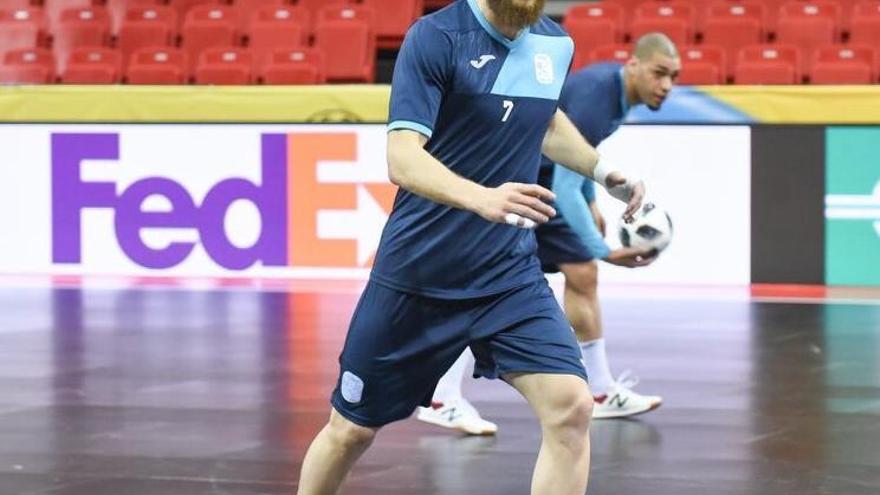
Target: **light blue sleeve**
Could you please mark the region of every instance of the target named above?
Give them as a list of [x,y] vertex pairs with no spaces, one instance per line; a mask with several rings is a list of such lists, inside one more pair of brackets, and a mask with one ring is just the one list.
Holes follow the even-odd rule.
[[596,200],[595,185],[595,181],[587,179],[583,181],[581,188],[582,194],[588,204]]
[[588,248],[590,255],[598,259],[604,259],[609,255],[611,250],[605,242],[590,212],[583,187],[585,182],[592,182],[591,180],[558,164],[554,164],[552,189],[556,196],[556,205],[559,210],[573,230],[583,241]]

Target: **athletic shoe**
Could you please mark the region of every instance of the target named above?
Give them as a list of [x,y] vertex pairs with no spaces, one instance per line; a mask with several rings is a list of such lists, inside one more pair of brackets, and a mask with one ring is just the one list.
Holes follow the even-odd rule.
[[638,382],[638,378],[634,377],[629,371],[625,371],[619,377],[616,382],[604,395],[594,396],[594,405],[592,417],[596,419],[621,418],[637,415],[651,411],[661,406],[663,397],[657,396],[649,396],[636,393],[631,390]]
[[434,402],[430,408],[418,407],[417,419],[424,422],[443,427],[458,430],[471,435],[494,435],[497,431],[497,425],[482,418],[472,404],[464,398],[446,403]]

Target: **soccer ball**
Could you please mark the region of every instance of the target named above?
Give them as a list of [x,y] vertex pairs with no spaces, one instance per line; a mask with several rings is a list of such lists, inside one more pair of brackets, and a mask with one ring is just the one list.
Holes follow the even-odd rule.
[[619,230],[620,239],[623,246],[630,247],[655,249],[659,252],[664,250],[672,240],[673,230],[673,225],[669,214],[652,203],[645,203],[630,223],[622,223]]

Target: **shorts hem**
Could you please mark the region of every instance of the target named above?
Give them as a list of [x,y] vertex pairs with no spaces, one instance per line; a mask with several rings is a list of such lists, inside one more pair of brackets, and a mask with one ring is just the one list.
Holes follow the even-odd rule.
[[477,378],[496,379],[501,379],[506,382],[503,377],[504,375],[511,374],[543,374],[566,375],[576,376],[580,378],[589,385],[589,380],[585,372],[581,373],[572,370],[550,369],[522,368],[515,369],[507,369],[499,371],[495,376],[491,376],[479,374],[475,371],[473,376]]
[[331,405],[335,411],[350,421],[360,426],[368,428],[379,428],[387,425],[391,423],[405,419],[412,415],[412,411],[405,415],[387,420],[374,421],[346,410],[335,397],[331,397]]

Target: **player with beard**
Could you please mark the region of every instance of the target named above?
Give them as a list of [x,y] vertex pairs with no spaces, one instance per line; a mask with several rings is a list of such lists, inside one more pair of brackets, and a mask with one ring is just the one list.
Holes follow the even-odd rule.
[[[641,395],[630,389],[635,383],[626,372],[617,379],[613,377],[606,354],[597,293],[598,259],[624,267],[646,266],[656,259],[648,252],[633,248],[610,249],[604,241],[605,222],[596,205],[593,182],[578,174],[545,158],[538,183],[556,193],[555,205],[559,214],[537,228],[538,255],[545,272],[562,272],[565,277],[564,305],[566,313],[576,333],[594,397],[593,418],[620,418],[648,412],[662,405],[662,397]],[[617,130],[631,108],[640,104],[657,111],[668,95],[680,71],[680,58],[673,42],[662,33],[648,33],[636,41],[633,55],[626,64],[602,63],[591,65],[572,74],[564,84],[559,105],[590,143],[596,147]],[[461,385],[473,357],[467,349],[439,382],[431,406],[419,408],[417,419],[433,424],[474,434],[494,434],[497,429],[495,424],[482,418],[469,401],[462,396]]]
[[645,186],[616,170],[591,147],[557,105],[573,52],[573,42],[558,25],[542,15],[544,0],[461,0],[416,22],[405,38],[393,74],[388,132],[389,176],[400,188],[380,242],[369,281],[354,312],[342,354],[329,421],[310,446],[304,459],[298,488],[299,495],[334,494],[382,426],[409,416],[418,405],[429,405],[437,381],[468,346],[476,354],[476,375],[505,380],[526,398],[541,424],[542,442],[532,480],[532,494],[582,495],[586,489],[590,460],[589,427],[593,401],[574,334],[540,270],[534,231],[529,228],[546,222],[557,213],[546,203],[554,198],[552,191],[537,185],[542,153],[558,163],[599,181],[615,197],[627,203],[626,217],[640,208]]

